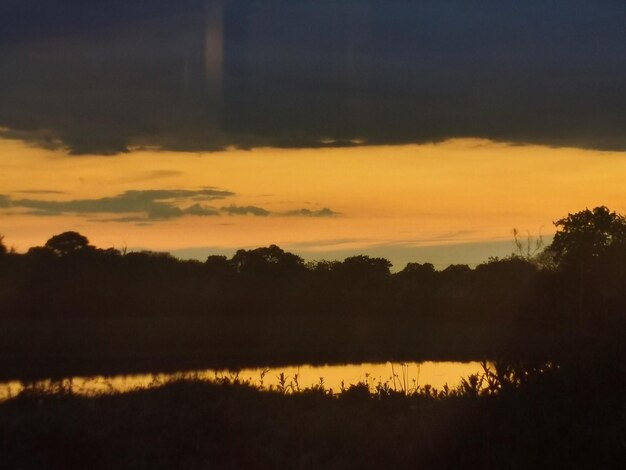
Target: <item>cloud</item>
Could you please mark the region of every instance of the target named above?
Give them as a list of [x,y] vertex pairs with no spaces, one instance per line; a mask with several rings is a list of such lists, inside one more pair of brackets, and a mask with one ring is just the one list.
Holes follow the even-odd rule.
[[189,207],[184,210],[184,214],[200,216],[212,216],[219,215],[219,211],[217,209],[210,207],[201,205],[196,203]]
[[[69,153],[110,155],[141,147],[191,151],[213,151],[233,146],[244,148],[259,146],[306,147],[433,142],[453,137],[478,137],[507,142],[625,150],[626,83],[626,3],[622,1],[555,0],[547,1],[486,0],[480,3],[463,0],[430,1],[368,0],[345,2],[299,0],[275,2],[191,0],[184,2],[106,2],[86,0],[62,8],[48,0],[22,0],[0,4],[0,17],[8,19],[0,32],[0,119],[1,135],[46,148],[65,148]],[[216,49],[224,54],[206,55]]]
[[364,238],[336,238],[338,239],[315,240],[296,242],[291,243],[290,246],[294,247],[294,249],[301,250],[299,249],[305,250],[334,247],[340,246],[361,244],[362,245],[371,244],[371,240]]
[[42,216],[47,217],[61,216],[63,213],[59,211],[49,210],[35,210],[31,211],[28,211],[24,213],[27,215]]
[[152,171],[148,171],[141,175],[137,177],[131,179],[131,181],[137,182],[138,181],[148,181],[152,180],[165,178],[182,175],[183,173],[182,171],[174,170],[154,170]]
[[267,216],[271,214],[271,212],[265,209],[259,207],[253,206],[236,206],[232,205],[230,206],[221,208],[221,211],[226,213],[230,215],[244,215]]
[[0,123],[0,138],[11,140],[18,140],[26,142],[32,146],[49,150],[57,150],[67,148],[67,146],[53,130],[25,128],[11,129],[3,127],[2,128]]
[[218,210],[196,203],[187,207],[180,207],[179,204],[183,204],[190,199],[200,199],[206,201],[223,199],[235,195],[230,191],[221,190],[210,188],[205,188],[198,190],[184,190],[180,189],[168,190],[159,189],[153,190],[130,190],[116,196],[93,199],[55,200],[25,199],[13,199],[5,195],[0,196],[0,207],[11,207],[33,209],[29,214],[34,215],[57,215],[65,213],[82,214],[143,214],[142,217],[133,216],[114,219],[118,221],[157,220],[176,218],[186,215],[219,215]]
[[64,191],[52,190],[20,190],[15,193],[26,194],[48,195],[53,194],[65,194],[65,192]]
[[[229,215],[234,216],[252,215],[261,217],[287,215],[305,217],[320,217],[336,215],[337,213],[327,208],[319,210],[300,209],[282,213],[275,213],[258,206],[238,206],[233,204],[217,208],[203,203],[213,201],[222,200],[235,196],[234,192],[212,188],[205,188],[197,190],[173,189],[129,190],[115,196],[92,199],[50,200],[27,198],[13,198],[8,195],[0,195],[0,208],[28,209],[25,213],[29,215],[42,216],[56,216],[64,214],[73,214],[93,216],[103,214],[114,214],[122,216],[92,219],[103,222],[152,222],[190,216],[204,217]],[[43,194],[57,194],[44,191]]]
[[340,213],[334,211],[328,208],[325,208],[317,210],[313,210],[302,208],[303,209],[288,211],[281,214],[287,216],[310,217],[335,217],[340,215]]
[[282,212],[272,212],[260,207],[254,206],[238,206],[232,205],[230,206],[222,207],[221,211],[230,215],[243,215],[266,216],[273,215],[277,216],[300,217],[334,217],[340,215],[339,213],[334,211],[329,208],[325,208],[317,210],[313,210],[304,208]]
[[92,219],[89,221],[96,222],[115,222],[130,223],[134,223],[137,225],[152,225],[145,217],[133,216],[127,217],[110,218],[102,219],[104,218],[96,219]]

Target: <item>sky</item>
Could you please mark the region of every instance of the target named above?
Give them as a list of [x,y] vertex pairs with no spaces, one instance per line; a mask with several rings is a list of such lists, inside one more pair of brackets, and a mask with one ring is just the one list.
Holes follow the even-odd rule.
[[176,256],[202,259],[213,253],[232,255],[236,249],[277,244],[308,259],[338,259],[362,253],[389,258],[399,270],[409,261],[430,262],[441,268],[453,263],[474,264],[513,252],[512,229],[550,240],[557,218],[598,204],[626,213],[626,53],[626,3],[617,0],[441,1],[188,0],[184,1],[6,0],[0,7],[0,16],[9,19],[0,31],[0,232],[19,252],[43,243],[54,234],[71,229],[85,234],[95,246],[172,251]]

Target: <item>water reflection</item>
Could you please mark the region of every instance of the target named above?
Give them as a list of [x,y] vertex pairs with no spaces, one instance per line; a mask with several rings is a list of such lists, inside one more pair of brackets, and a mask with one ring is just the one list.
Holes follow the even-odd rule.
[[16,396],[27,386],[32,386],[53,389],[59,386],[78,394],[87,395],[106,393],[123,392],[157,386],[180,377],[190,377],[208,380],[217,380],[224,378],[231,380],[237,379],[268,390],[284,388],[289,391],[296,391],[322,384],[326,388],[338,392],[344,387],[359,383],[367,383],[371,386],[381,383],[388,383],[391,388],[400,391],[409,391],[428,385],[441,390],[446,383],[451,389],[460,384],[461,379],[482,371],[480,362],[421,362],[393,363],[388,362],[358,364],[313,366],[309,365],[269,368],[254,368],[237,371],[206,369],[187,373],[124,375],[109,377],[75,377],[58,381],[47,380],[30,383],[15,381],[0,384],[0,401]]

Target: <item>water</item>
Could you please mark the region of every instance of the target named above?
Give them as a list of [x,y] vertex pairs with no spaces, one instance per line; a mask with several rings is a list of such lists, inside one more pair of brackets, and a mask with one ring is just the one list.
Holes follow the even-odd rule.
[[[305,365],[270,368],[253,368],[237,371],[207,369],[184,373],[160,374],[152,374],[86,377],[73,377],[64,380],[64,386],[70,386],[74,393],[88,395],[102,393],[123,392],[157,386],[180,376],[195,377],[206,380],[216,380],[222,378],[237,379],[265,389],[276,389],[284,386],[288,391],[295,391],[321,384],[337,393],[344,387],[354,384],[366,382],[371,386],[387,382],[393,389],[410,391],[428,385],[441,390],[446,383],[451,389],[460,384],[461,379],[482,371],[480,362],[439,362],[373,363],[317,366]],[[17,394],[24,389],[24,384],[18,381],[0,383],[0,400],[5,400]],[[50,380],[37,381],[35,385],[50,386],[54,383]]]

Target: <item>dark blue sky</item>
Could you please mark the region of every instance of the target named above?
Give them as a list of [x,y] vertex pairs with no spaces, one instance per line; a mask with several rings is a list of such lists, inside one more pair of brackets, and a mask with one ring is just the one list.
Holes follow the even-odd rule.
[[42,146],[64,146],[74,153],[112,154],[126,150],[129,145],[151,145],[184,150],[216,150],[231,145],[246,147],[261,145],[292,146],[353,145],[354,140],[386,144],[437,141],[452,137],[484,137],[499,141],[626,150],[626,3],[622,0],[431,1],[365,0],[274,0],[189,1],[4,0],[0,6],[0,127],[3,135],[27,140]]

